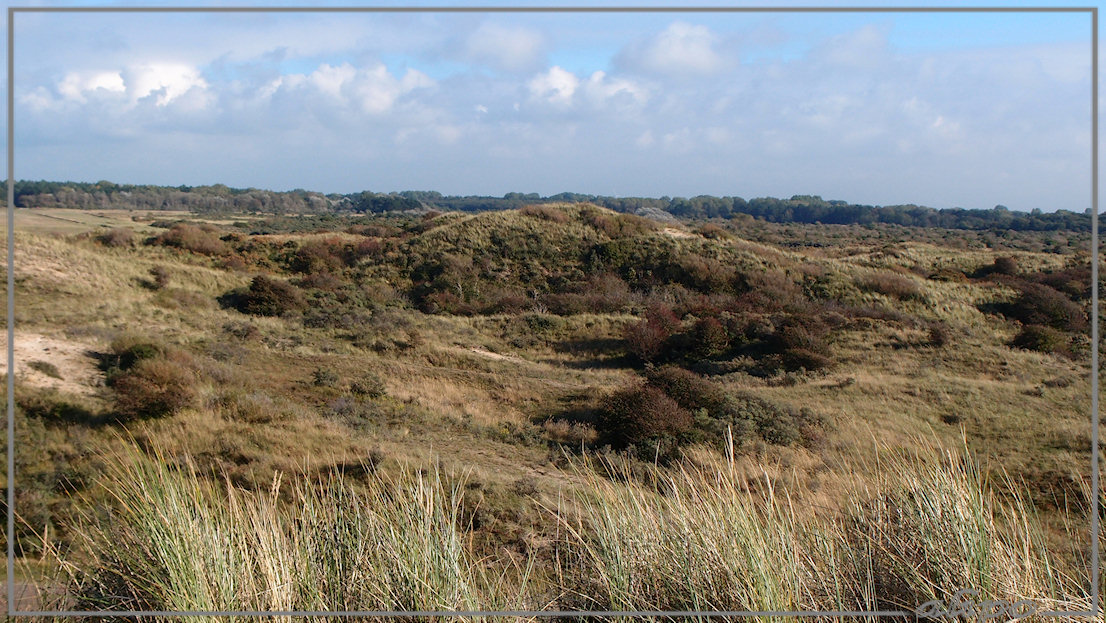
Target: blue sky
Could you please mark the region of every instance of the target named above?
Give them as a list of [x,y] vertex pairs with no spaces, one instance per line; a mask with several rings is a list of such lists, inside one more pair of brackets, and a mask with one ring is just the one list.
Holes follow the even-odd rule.
[[447,194],[584,193],[649,196],[813,194],[871,204],[915,203],[940,207],[1084,210],[1090,203],[1090,19],[1088,14],[803,14],[789,13],[505,14],[20,14],[16,18],[16,178],[309,189],[327,192],[437,190]]

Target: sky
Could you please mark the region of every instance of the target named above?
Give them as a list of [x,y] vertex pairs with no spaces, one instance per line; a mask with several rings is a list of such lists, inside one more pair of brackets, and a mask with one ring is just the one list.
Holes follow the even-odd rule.
[[808,194],[872,205],[916,204],[939,207],[1084,210],[1090,206],[1091,20],[1087,13],[942,14],[938,13],[250,13],[161,14],[68,12],[15,14],[15,177],[35,179],[319,190],[325,192],[436,190],[445,194],[578,193],[626,196],[777,196]]

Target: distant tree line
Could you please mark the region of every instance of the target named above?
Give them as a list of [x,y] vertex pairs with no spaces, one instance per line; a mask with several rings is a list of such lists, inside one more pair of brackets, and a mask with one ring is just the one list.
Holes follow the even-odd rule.
[[[200,213],[235,213],[252,212],[274,214],[372,213],[422,210],[477,212],[516,209],[535,204],[589,202],[623,213],[666,213],[679,218],[699,220],[747,215],[773,223],[878,224],[976,230],[1057,231],[1090,232],[1090,214],[1061,210],[1054,212],[1014,212],[1001,205],[989,210],[953,208],[940,210],[911,204],[887,206],[861,205],[809,195],[795,195],[789,199],[700,196],[692,197],[613,197],[565,192],[549,196],[512,192],[502,196],[447,196],[435,191],[406,191],[398,193],[361,192],[345,194],[325,194],[298,189],[284,192],[255,189],[235,189],[224,185],[167,187],[163,186],[116,184],[104,180],[96,183],[33,181],[16,181],[14,192],[17,207],[64,207],[86,209],[188,210]],[[6,199],[6,182],[0,182],[1,198]]]

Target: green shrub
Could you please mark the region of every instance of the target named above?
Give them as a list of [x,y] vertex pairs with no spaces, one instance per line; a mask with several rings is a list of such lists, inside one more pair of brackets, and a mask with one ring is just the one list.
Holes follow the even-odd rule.
[[114,378],[121,373],[129,370],[141,361],[154,358],[163,355],[167,349],[165,345],[157,341],[133,334],[126,334],[115,339],[109,347],[109,352],[101,357],[101,368],[105,373],[108,384],[112,383]]
[[646,373],[646,380],[649,385],[661,390],[681,407],[690,411],[705,409],[711,412],[716,412],[723,407],[726,397],[725,392],[718,386],[694,372],[670,365],[648,369]]
[[376,374],[372,372],[368,372],[361,378],[350,383],[350,392],[355,395],[364,396],[371,398],[378,398],[384,396],[386,392],[386,387],[383,380]]
[[722,353],[729,347],[730,338],[725,328],[716,317],[706,317],[696,321],[691,330],[691,340],[693,354],[701,358],[710,358]]
[[1064,333],[1048,326],[1036,325],[1030,325],[1025,327],[1012,339],[1011,346],[1033,351],[1049,353],[1062,353],[1068,350],[1070,341]]
[[340,381],[340,378],[337,373],[329,369],[318,367],[312,372],[313,380],[313,385],[321,387],[336,387]]
[[270,278],[260,274],[253,279],[248,289],[236,292],[237,308],[244,313],[255,315],[272,316],[279,316],[289,312],[302,311],[306,306],[306,302],[300,289],[284,281]]

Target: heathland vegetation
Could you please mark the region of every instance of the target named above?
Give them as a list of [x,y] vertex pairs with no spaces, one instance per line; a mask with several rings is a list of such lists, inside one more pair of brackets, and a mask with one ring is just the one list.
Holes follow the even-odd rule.
[[49,206],[15,210],[16,473],[13,480],[20,584],[46,606],[96,610],[906,610],[970,587],[989,599],[1030,600],[1043,610],[1080,610],[1090,606],[1090,471],[1089,381],[1091,269],[1082,215],[977,214],[941,229],[873,219],[816,224],[736,211],[655,219],[588,201],[554,202],[519,194],[517,209],[472,212],[427,210],[433,195],[360,196],[364,209],[350,208],[350,197],[278,192],[258,206],[231,202],[214,211],[169,196],[242,197],[228,188],[102,187],[24,187],[20,205]]

